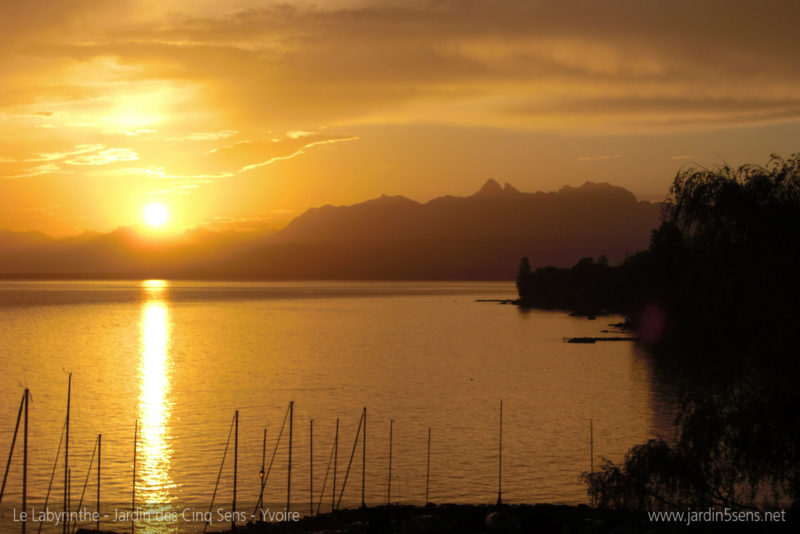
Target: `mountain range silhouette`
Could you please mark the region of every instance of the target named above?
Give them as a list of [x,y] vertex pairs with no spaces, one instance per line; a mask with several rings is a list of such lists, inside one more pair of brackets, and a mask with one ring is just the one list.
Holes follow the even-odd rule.
[[490,179],[475,194],[466,197],[442,196],[423,204],[402,196],[383,196],[348,206],[325,206],[309,209],[274,234],[212,231],[198,228],[175,237],[156,239],[124,227],[105,234],[88,232],[74,237],[54,239],[41,233],[0,231],[0,274],[42,277],[162,277],[212,279],[400,279],[513,280],[520,257],[529,256],[533,268],[546,265],[567,266],[583,257],[605,255],[611,263],[648,246],[650,234],[660,221],[661,204],[639,201],[626,189],[604,183],[587,182],[579,187],[565,186],[557,192],[526,193]]

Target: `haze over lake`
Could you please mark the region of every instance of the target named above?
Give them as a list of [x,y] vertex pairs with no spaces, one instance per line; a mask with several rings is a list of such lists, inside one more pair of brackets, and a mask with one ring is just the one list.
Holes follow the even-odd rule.
[[[238,503],[250,514],[257,498],[264,426],[268,426],[267,455],[268,462],[289,401],[295,400],[292,508],[308,514],[309,419],[314,418],[314,488],[318,498],[331,450],[336,418],[340,418],[338,494],[363,406],[368,408],[366,502],[374,505],[385,503],[389,420],[394,419],[392,502],[424,503],[427,429],[432,428],[430,501],[480,503],[496,500],[498,404],[504,400],[503,499],[508,502],[588,502],[579,474],[589,469],[589,420],[594,422],[595,467],[602,455],[618,461],[631,446],[669,431],[671,395],[654,377],[647,356],[630,343],[566,344],[565,336],[596,336],[620,317],[574,318],[562,312],[520,311],[517,307],[475,302],[476,298],[514,298],[513,283],[421,282],[316,282],[224,283],[106,281],[102,282],[0,282],[0,333],[4,354],[0,362],[0,457],[7,457],[22,389],[31,388],[28,505],[42,505],[64,420],[68,370],[73,373],[70,447],[74,508],[77,504],[97,433],[103,433],[103,502],[110,507],[129,505],[134,423],[139,420],[137,501],[208,509],[234,410],[240,410]],[[265,502],[283,506],[286,496],[286,441],[284,436],[265,493]],[[3,504],[0,526],[10,521],[10,506],[20,504],[21,468],[17,449]],[[360,504],[360,448],[344,492],[343,506]],[[226,464],[216,502],[229,507],[231,495],[230,465]],[[60,511],[64,468],[57,476],[51,501]],[[93,477],[84,504],[94,508]],[[330,480],[321,510],[330,510]]]

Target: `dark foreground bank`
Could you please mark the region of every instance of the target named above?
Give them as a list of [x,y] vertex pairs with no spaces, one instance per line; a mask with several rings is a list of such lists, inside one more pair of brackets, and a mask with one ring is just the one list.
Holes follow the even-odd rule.
[[[727,520],[723,519],[724,513],[715,519],[703,511],[694,511],[696,520],[687,525],[687,515],[682,521],[651,518],[645,513],[624,512],[594,508],[584,505],[573,506],[545,504],[527,505],[467,505],[446,504],[422,506],[397,505],[345,510],[322,514],[311,519],[304,517],[297,522],[255,523],[238,526],[235,533],[335,533],[358,534],[362,533],[389,534],[470,534],[474,533],[497,534],[525,533],[584,534],[605,534],[697,532],[739,532],[743,533],[796,532],[796,522],[786,511],[783,521],[743,520],[732,521],[734,515],[729,515]],[[117,534],[113,531],[99,533],[95,530],[79,529],[76,534]],[[228,529],[213,528],[208,531],[219,534],[235,532]]]

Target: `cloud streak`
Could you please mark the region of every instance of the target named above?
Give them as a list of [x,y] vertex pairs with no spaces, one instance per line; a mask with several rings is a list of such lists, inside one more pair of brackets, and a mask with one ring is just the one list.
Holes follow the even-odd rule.
[[15,174],[0,176],[0,179],[16,179],[32,177],[54,173],[59,171],[60,169],[56,164],[43,164],[28,168],[19,173]]
[[119,162],[133,161],[139,159],[138,153],[126,148],[109,148],[92,153],[82,154],[64,161],[65,164],[74,165],[106,165]]
[[215,132],[197,132],[181,137],[176,137],[168,138],[167,141],[214,141],[234,136],[240,133],[236,130],[222,130]]
[[[131,148],[111,147],[98,143],[79,144],[68,150],[38,152],[24,159],[23,163],[42,163],[34,166],[20,167],[16,158],[4,157],[2,163],[15,164],[2,178],[21,178],[68,172],[65,166],[76,167],[95,167],[116,164],[118,168],[109,174],[116,176],[138,176],[162,180],[169,180],[181,184],[170,189],[185,194],[190,190],[215,181],[228,178],[279,162],[294,159],[319,146],[357,140],[358,136],[348,136],[325,134],[309,131],[291,131],[282,139],[271,139],[264,141],[244,139],[184,158],[174,158],[155,155],[154,146],[159,141],[142,141],[141,149],[145,154]],[[192,134],[178,138],[170,137],[166,141],[181,140],[210,142],[222,140],[238,135],[239,131],[228,130]],[[118,167],[141,159],[148,166]],[[167,190],[158,190],[161,194]]]
[[91,144],[89,145],[76,145],[73,150],[61,152],[53,152],[39,153],[33,157],[23,160],[27,162],[52,161],[58,161],[69,157],[81,155],[98,151],[105,148],[105,146],[101,144]]
[[[353,136],[351,137],[346,137],[330,139],[326,139],[310,142],[304,145],[290,154],[282,156],[274,156],[263,161],[243,166],[238,172],[241,173],[272,164],[279,161],[283,161],[291,159],[301,155],[305,154],[307,150],[315,146],[358,140],[358,137]],[[295,139],[309,135],[313,135],[309,132],[304,132],[304,136],[295,137]]]

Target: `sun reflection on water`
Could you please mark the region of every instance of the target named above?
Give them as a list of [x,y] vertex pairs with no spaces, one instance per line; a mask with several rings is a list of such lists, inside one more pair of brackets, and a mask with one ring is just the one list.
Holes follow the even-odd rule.
[[169,355],[170,329],[169,311],[166,299],[167,282],[159,280],[148,280],[141,283],[146,297],[142,308],[141,331],[141,356],[139,366],[139,376],[140,390],[138,412],[140,426],[138,470],[136,498],[139,503],[164,504],[171,501],[171,491],[175,486],[171,476],[171,462],[172,452],[169,421],[171,413],[170,395],[172,366]]

